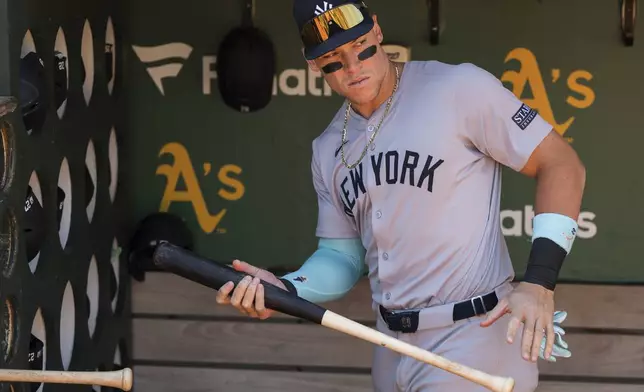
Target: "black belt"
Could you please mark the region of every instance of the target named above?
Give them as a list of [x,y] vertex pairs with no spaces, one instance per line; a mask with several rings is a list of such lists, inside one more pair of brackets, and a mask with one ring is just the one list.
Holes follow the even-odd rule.
[[[483,296],[479,296],[454,304],[453,309],[453,322],[484,314],[492,310],[498,304],[498,298],[495,291]],[[381,305],[379,307],[382,318],[387,324],[390,330],[406,333],[413,333],[418,329],[420,309],[408,310],[399,310],[389,311]]]

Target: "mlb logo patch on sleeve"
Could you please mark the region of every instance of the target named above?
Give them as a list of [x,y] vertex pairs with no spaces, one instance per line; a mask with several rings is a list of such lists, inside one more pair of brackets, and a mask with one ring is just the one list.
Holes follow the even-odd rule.
[[526,104],[522,104],[518,111],[512,116],[512,120],[524,131],[532,121],[533,121],[537,114],[537,112]]

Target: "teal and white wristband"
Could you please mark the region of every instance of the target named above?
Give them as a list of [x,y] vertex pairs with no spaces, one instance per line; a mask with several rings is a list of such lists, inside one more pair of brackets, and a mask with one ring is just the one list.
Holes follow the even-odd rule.
[[538,238],[546,238],[551,240],[565,250],[566,254],[569,254],[574,242],[578,228],[577,222],[573,219],[565,215],[554,213],[542,213],[536,215],[533,219],[533,230],[532,241]]
[[551,213],[542,213],[535,216],[533,220],[533,227],[532,246],[524,279],[523,281],[540,285],[550,290],[554,290],[561,267],[566,257],[570,252],[575,239],[578,227],[577,222],[571,218],[561,214]]

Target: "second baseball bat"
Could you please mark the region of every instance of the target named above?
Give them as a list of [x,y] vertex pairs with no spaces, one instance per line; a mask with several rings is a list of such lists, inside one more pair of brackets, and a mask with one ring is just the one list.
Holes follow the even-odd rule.
[[[494,392],[513,392],[515,382],[512,378],[496,376],[468,367],[392,337],[326,309],[269,283],[262,280],[265,290],[264,294],[266,307],[289,315],[310,321],[335,330],[387,348],[462,377],[485,387]],[[229,281],[234,282],[236,286],[245,275],[231,267],[199,256],[193,252],[169,243],[162,243],[156,246],[153,256],[153,263],[161,269],[216,290]]]
[[128,367],[121,370],[107,371],[66,371],[44,370],[8,369],[0,369],[0,382],[18,382],[41,383],[80,384],[85,385],[98,385],[106,387],[118,388],[124,391],[128,391],[132,388],[133,380],[132,370]]

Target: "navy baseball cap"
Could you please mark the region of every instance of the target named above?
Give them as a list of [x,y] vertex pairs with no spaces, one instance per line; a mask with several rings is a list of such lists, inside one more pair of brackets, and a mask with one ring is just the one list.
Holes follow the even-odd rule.
[[65,55],[58,51],[54,51],[54,75],[53,79],[54,83],[54,101],[56,109],[59,109],[67,98],[67,59]]
[[66,196],[65,192],[59,185],[57,188],[57,211],[56,215],[57,219],[57,227],[59,231],[61,227],[61,226],[63,210],[64,210],[64,203]]
[[349,0],[326,1],[318,0],[293,0],[293,16],[296,22],[304,48],[305,59],[311,60],[316,58],[364,35],[371,31],[374,25],[373,20],[366,5],[363,1]]
[[47,108],[45,71],[43,61],[37,53],[33,52],[29,52],[20,60],[20,105],[26,131],[30,134],[34,131],[39,132],[41,129],[45,120]]
[[45,216],[43,208],[30,186],[28,186],[24,207],[24,212],[23,231],[25,235],[26,249],[27,258],[30,263],[33,260],[40,250],[45,238]]

